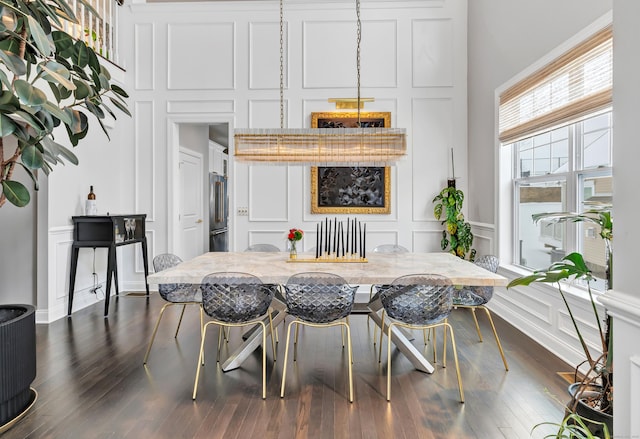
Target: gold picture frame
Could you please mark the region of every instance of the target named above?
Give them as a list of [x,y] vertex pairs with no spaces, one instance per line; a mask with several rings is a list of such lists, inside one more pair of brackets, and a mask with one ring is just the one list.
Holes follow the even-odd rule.
[[[389,166],[382,167],[311,167],[311,213],[318,214],[391,214],[390,195],[390,188],[391,170]],[[311,128],[353,128],[357,126],[358,112],[313,112],[311,116]],[[360,112],[360,119],[361,125],[367,127],[391,127],[391,112]]]

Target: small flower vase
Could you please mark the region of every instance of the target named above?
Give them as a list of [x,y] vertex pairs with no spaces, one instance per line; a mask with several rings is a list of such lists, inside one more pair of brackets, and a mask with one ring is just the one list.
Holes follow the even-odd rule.
[[297,241],[290,241],[290,253],[289,258],[292,259],[297,259]]

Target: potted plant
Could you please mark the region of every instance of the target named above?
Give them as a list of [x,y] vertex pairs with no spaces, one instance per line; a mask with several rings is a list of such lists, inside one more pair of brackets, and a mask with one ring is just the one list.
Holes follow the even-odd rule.
[[[111,82],[111,77],[107,69],[101,65],[94,50],[81,41],[76,41],[62,30],[65,20],[78,24],[74,9],[64,0],[30,1],[8,0],[0,3],[0,207],[8,202],[20,207],[27,205],[30,200],[29,190],[12,177],[18,167],[30,176],[37,191],[37,170],[47,175],[62,159],[77,165],[78,160],[71,150],[55,140],[54,130],[63,124],[73,147],[86,136],[89,126],[89,114],[93,114],[108,138],[108,134],[101,120],[108,114],[115,119],[115,112],[104,102],[108,98],[111,105],[130,116],[125,100],[128,96],[124,90]],[[79,1],[96,16],[100,15],[84,0]]]
[[446,188],[442,189],[432,202],[436,203],[434,207],[434,215],[436,219],[441,220],[444,213],[444,218],[441,223],[446,226],[443,231],[441,243],[441,249],[445,250],[449,249],[449,252],[463,259],[470,252],[469,260],[474,261],[476,251],[471,249],[473,242],[473,235],[471,231],[471,225],[466,221],[462,212],[464,197],[464,193],[460,190],[456,189],[455,178],[448,179],[448,184]]
[[[549,268],[535,271],[530,275],[512,280],[507,287],[524,286],[537,282],[556,284],[559,293],[564,303],[585,356],[585,361],[576,367],[576,382],[568,387],[572,400],[567,406],[568,412],[576,414],[585,420],[596,421],[589,426],[592,432],[599,435],[604,434],[602,424],[606,424],[612,435],[613,419],[613,350],[611,333],[612,329],[611,320],[600,315],[591,287],[591,282],[594,278],[591,270],[580,253],[571,253],[558,262],[552,263]],[[590,304],[599,334],[601,354],[594,355],[589,349],[578,325],[572,309],[566,297],[562,281],[581,280],[586,282]],[[607,289],[612,287],[612,222],[609,207],[578,213],[563,212],[533,215],[534,221],[547,220],[565,222],[590,222],[598,225],[600,229],[599,235],[605,240]],[[579,378],[578,370],[584,362],[588,365],[586,372]]]
[[[115,119],[115,114],[110,105],[129,115],[125,100],[128,96],[124,90],[111,82],[111,77],[107,69],[101,65],[95,52],[82,41],[76,41],[62,30],[65,20],[79,24],[75,14],[76,10],[64,0],[27,1],[23,0],[3,0],[0,4],[0,208],[8,202],[19,207],[27,205],[30,200],[30,191],[13,177],[16,170],[24,172],[33,180],[34,190],[38,189],[38,173],[48,175],[56,164],[66,161],[77,165],[78,160],[71,150],[56,140],[54,132],[58,126],[65,129],[71,145],[75,147],[87,134],[89,126],[89,114],[94,115],[107,136],[107,131],[102,121],[108,114]],[[36,399],[29,386],[35,377],[35,309],[30,305],[1,305],[0,338],[2,346],[0,353],[0,383],[12,383],[6,388],[1,386],[1,400],[0,432],[14,424]],[[85,9],[98,16],[94,8],[84,0],[79,0]],[[25,357],[34,360],[27,363]]]

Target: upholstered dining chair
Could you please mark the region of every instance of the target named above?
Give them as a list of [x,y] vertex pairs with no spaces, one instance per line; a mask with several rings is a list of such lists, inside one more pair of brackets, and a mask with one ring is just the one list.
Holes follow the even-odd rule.
[[[453,330],[447,319],[452,309],[452,294],[453,286],[448,278],[439,275],[429,274],[416,274],[399,277],[390,284],[381,287],[379,291],[381,302],[383,306],[380,340],[379,360],[381,356],[382,336],[385,326],[385,314],[391,318],[387,330],[387,401],[390,401],[391,387],[391,368],[392,332],[395,325],[409,329],[427,329],[436,328],[441,326],[448,330],[451,337],[460,397],[461,402],[464,402],[464,395],[458,360],[456,345]],[[446,346],[443,355],[443,366],[446,367]]]
[[[200,288],[198,284],[160,284],[158,288],[160,296],[167,302],[161,309],[159,314],[150,340],[144,357],[143,364],[146,364],[162,317],[166,309],[171,306],[178,305],[183,305],[174,338],[177,338],[185,310],[187,305],[194,305],[199,307],[200,311],[200,331],[202,336],[202,330],[204,323],[204,313],[202,307],[202,302]],[[167,253],[158,255],[154,258],[152,262],[155,272],[159,272],[175,266],[182,262],[182,259],[173,254]]]
[[346,330],[348,351],[347,363],[348,367],[349,391],[349,401],[353,403],[352,349],[350,328],[346,318],[351,312],[358,286],[351,286],[340,276],[334,274],[321,272],[305,272],[290,276],[284,287],[287,313],[295,318],[288,326],[280,397],[284,397],[289,346],[292,326],[296,325],[296,334],[294,344],[294,361],[296,361],[297,353],[297,328],[301,325],[313,327],[325,327],[340,326]]
[[201,368],[204,364],[204,350],[207,328],[211,325],[221,325],[218,341],[218,363],[220,360],[220,351],[222,327],[233,327],[252,326],[258,324],[262,326],[262,398],[266,399],[266,327],[264,320],[268,315],[270,324],[274,359],[276,354],[269,308],[278,286],[272,284],[263,284],[261,280],[255,276],[247,273],[237,272],[216,272],[204,277],[201,284],[202,294],[202,302],[205,313],[212,318],[203,327],[197,368],[193,391],[192,399],[196,399],[199,377]]
[[[483,340],[476,314],[476,309],[481,309],[485,311],[492,329],[505,369],[509,370],[507,361],[489,309],[484,305],[490,301],[493,295],[494,288],[490,286],[465,286],[461,289],[455,289],[452,296],[453,304],[454,309],[459,308],[466,308],[471,310],[480,342],[484,341]],[[499,260],[495,255],[484,255],[476,258],[474,263],[479,266],[494,273],[498,272]]]
[[261,243],[257,243],[259,244],[255,244],[251,245],[245,249],[245,251],[252,252],[278,252],[282,251],[276,246],[271,244]]

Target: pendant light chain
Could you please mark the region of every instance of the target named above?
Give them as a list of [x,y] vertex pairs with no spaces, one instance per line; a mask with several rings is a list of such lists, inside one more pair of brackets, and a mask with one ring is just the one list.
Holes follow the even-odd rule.
[[357,29],[357,54],[356,58],[357,64],[357,110],[357,126],[360,127],[361,123],[360,119],[361,113],[361,91],[360,93],[361,79],[360,67],[361,57],[361,48],[360,50],[362,34],[361,28],[360,7],[360,0],[356,0]]
[[284,30],[283,5],[283,0],[280,0],[280,128],[284,130],[284,70],[283,66],[284,60],[284,40],[283,36]]

